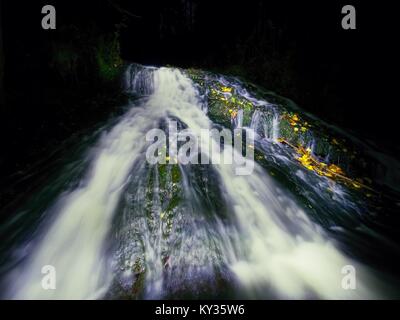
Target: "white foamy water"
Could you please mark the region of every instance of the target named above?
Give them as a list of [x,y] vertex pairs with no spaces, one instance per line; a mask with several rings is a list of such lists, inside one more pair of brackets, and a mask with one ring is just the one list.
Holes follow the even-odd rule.
[[[239,227],[239,235],[240,243],[234,243],[234,246],[242,247],[247,254],[243,256],[238,256],[231,263],[231,267],[243,285],[258,296],[262,296],[264,291],[271,287],[280,297],[305,298],[313,296],[335,299],[346,298],[364,298],[373,297],[374,293],[369,291],[362,282],[365,275],[361,266],[358,266],[358,291],[345,291],[341,285],[343,275],[340,270],[348,264],[356,266],[355,262],[341,254],[322,234],[290,197],[280,190],[258,165],[254,164],[255,168],[253,174],[246,176],[237,176],[232,165],[214,166],[222,179],[224,188],[234,211]],[[156,82],[162,94],[155,98],[163,101],[158,101],[157,105],[162,105],[200,136],[200,129],[211,128],[212,123],[202,111],[195,91],[190,80],[185,77],[178,71],[163,68],[156,72]],[[208,148],[203,145],[203,151]]]
[[[14,271],[11,277],[10,297],[21,299],[88,299],[101,298],[109,287],[112,277],[105,248],[115,212],[133,165],[144,152],[146,131],[158,127],[159,120],[169,115],[175,116],[200,137],[202,129],[210,129],[213,125],[202,109],[202,103],[192,82],[178,70],[165,68],[143,72],[145,79],[129,74],[128,85],[147,94],[155,88],[144,106],[134,108],[125,115],[115,127],[101,137],[92,153],[93,158],[89,171],[79,187],[62,196],[48,216],[52,221],[43,227],[43,237],[39,240],[26,261]],[[251,297],[306,298],[313,297],[333,299],[374,297],[373,288],[369,287],[368,276],[359,265],[341,253],[308,218],[288,193],[281,190],[259,165],[252,163],[254,171],[251,175],[237,176],[234,165],[213,165],[221,180],[221,187],[232,209],[231,214],[236,225],[232,236],[221,235],[219,245],[225,262],[236,277],[237,281]],[[43,290],[41,268],[46,265],[55,266],[57,273],[57,290]],[[354,265],[357,270],[357,290],[344,290],[341,285],[343,276],[341,269],[347,265]],[[153,277],[149,282],[151,292],[161,290],[162,278],[162,267],[150,271]],[[149,249],[148,257],[159,257],[159,248],[146,244]],[[271,138],[276,139],[277,131],[275,123]],[[208,145],[201,145],[203,152],[207,153]],[[152,73],[153,81],[149,81],[149,72]],[[159,261],[149,265],[160,265]],[[210,150],[214,154],[219,150]]]

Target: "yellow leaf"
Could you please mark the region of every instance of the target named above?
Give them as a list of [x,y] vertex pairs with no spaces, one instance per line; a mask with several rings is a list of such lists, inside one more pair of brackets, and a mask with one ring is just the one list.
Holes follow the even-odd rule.
[[353,186],[358,189],[362,187],[361,186],[359,183],[353,182]]
[[338,174],[343,174],[343,170],[339,167],[333,164],[332,164],[327,168],[332,172]]
[[229,93],[233,92],[232,91],[232,88],[227,87],[223,87],[221,88],[222,92]]

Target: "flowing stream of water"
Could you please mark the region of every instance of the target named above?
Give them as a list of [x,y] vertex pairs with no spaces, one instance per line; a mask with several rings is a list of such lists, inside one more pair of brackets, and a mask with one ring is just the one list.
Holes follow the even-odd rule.
[[[296,198],[270,177],[267,171],[255,162],[253,174],[240,176],[236,174],[235,165],[148,165],[145,156],[147,144],[145,136],[150,129],[162,127],[174,118],[200,136],[202,129],[212,129],[214,125],[207,115],[203,100],[193,82],[178,69],[166,68],[145,68],[134,72],[130,66],[125,79],[127,90],[141,96],[112,128],[105,130],[88,153],[89,167],[78,185],[60,195],[46,211],[45,221],[24,246],[29,246],[29,251],[8,275],[7,297],[21,299],[87,299],[123,297],[131,294],[138,298],[209,297],[287,298],[323,298],[331,299],[380,297],[373,278],[365,268],[344,254],[316,223],[310,219]],[[265,146],[266,153],[274,153],[274,142],[278,136],[278,119],[275,115],[267,126],[262,114],[255,112],[250,126],[257,132],[256,140]],[[345,290],[342,286],[342,268],[348,264],[357,269],[357,290]],[[55,267],[57,278],[57,290],[43,290],[41,268],[48,265]],[[322,184],[317,184],[298,173],[300,179],[317,197]],[[282,154],[275,153],[271,158],[283,166],[287,165]],[[238,114],[236,126],[243,127],[243,114]],[[208,146],[200,145],[202,152],[209,155]],[[321,203],[328,202],[319,195]],[[342,205],[346,200],[342,194]]]

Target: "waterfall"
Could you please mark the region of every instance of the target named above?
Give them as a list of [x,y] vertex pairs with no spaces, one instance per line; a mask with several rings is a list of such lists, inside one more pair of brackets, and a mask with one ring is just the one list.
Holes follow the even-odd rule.
[[272,114],[265,115],[266,111],[262,111],[258,109],[254,111],[251,119],[250,128],[253,129],[259,138],[266,138],[276,142],[279,137],[279,113],[274,110],[271,106],[268,106],[266,110]]
[[236,118],[234,120],[234,127],[237,128],[242,128],[243,126],[243,110],[241,109],[239,109],[237,113]]
[[266,126],[266,122],[265,120],[262,112],[258,110],[256,110],[253,114],[250,125],[250,127],[257,135],[258,136],[262,138],[266,137],[268,133],[267,130]]
[[[90,168],[78,187],[60,196],[55,205],[46,213],[48,222],[42,226],[42,237],[33,239],[34,245],[30,255],[11,273],[9,296],[20,299],[92,299],[104,297],[112,284],[113,256],[123,257],[128,265],[126,277],[130,281],[136,277],[130,269],[134,260],[142,259],[146,270],[143,298],[163,298],[182,283],[198,288],[196,282],[209,277],[216,279],[216,269],[232,278],[248,297],[305,298],[370,298],[376,295],[368,282],[368,276],[363,267],[341,253],[319,228],[311,221],[289,192],[282,190],[263,168],[254,162],[254,171],[251,175],[240,176],[235,173],[236,165],[223,164],[207,167],[208,173],[215,175],[214,183],[225,203],[229,216],[225,218],[217,216],[210,218],[204,216],[209,208],[205,206],[206,197],[199,193],[200,183],[195,180],[196,168],[179,165],[181,196],[184,202],[176,208],[174,223],[182,227],[174,226],[170,238],[163,236],[164,209],[160,203],[160,182],[155,178],[151,191],[153,195],[151,211],[153,224],[147,222],[144,200],[147,180],[154,172],[145,165],[146,131],[159,127],[161,122],[174,117],[200,137],[202,129],[212,129],[214,125],[207,115],[204,103],[192,81],[178,69],[164,68],[142,68],[130,67],[126,75],[126,90],[134,94],[149,96],[139,105],[134,105],[109,132],[105,132],[91,151],[92,158]],[[260,135],[276,140],[278,136],[279,119],[274,115],[270,129],[262,128],[263,114],[255,112],[251,126]],[[107,245],[111,238],[112,224],[116,214],[123,209],[123,224],[118,232],[119,252],[110,254]],[[341,285],[343,275],[341,271],[347,264],[357,268],[357,290],[344,290]],[[57,272],[57,290],[43,290],[41,269],[47,265],[54,266]],[[209,156],[222,151],[211,149],[201,140],[201,150]],[[238,112],[237,126],[242,127],[243,113]],[[163,261],[163,251],[168,253]]]
[[279,115],[276,113],[275,113],[272,120],[272,134],[271,136],[272,140],[276,142],[279,137]]
[[137,65],[130,65],[127,69],[125,76],[125,90],[130,93],[134,93],[138,95],[148,95],[152,94],[154,90],[153,83],[154,83],[153,78],[153,73],[155,69],[150,67],[146,68],[142,68]]

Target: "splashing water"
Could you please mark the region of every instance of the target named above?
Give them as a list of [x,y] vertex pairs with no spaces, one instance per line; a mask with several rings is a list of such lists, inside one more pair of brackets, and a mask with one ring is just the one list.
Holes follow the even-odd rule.
[[[104,133],[91,151],[90,168],[79,186],[62,195],[46,213],[47,221],[40,229],[41,236],[31,239],[33,251],[9,274],[8,297],[22,299],[91,299],[131,294],[144,298],[163,298],[190,295],[199,296],[220,290],[222,297],[226,296],[220,287],[234,286],[236,297],[265,298],[326,298],[331,299],[380,297],[370,276],[363,267],[340,252],[315,223],[311,221],[289,192],[283,189],[255,162],[253,174],[245,176],[235,175],[235,165],[183,165],[150,166],[145,159],[146,142],[145,136],[148,131],[173,118],[200,136],[202,129],[212,129],[214,125],[207,115],[205,105],[192,81],[179,70],[167,68],[144,68],[137,70],[132,65],[126,73],[126,89],[131,93],[148,96],[145,101],[133,106],[112,129]],[[274,114],[271,127],[265,126],[262,113],[254,113],[251,126],[259,136],[259,141],[265,138],[275,141],[278,137],[278,118]],[[341,269],[347,265],[354,265],[357,271],[357,290],[343,290]],[[57,273],[57,290],[43,290],[41,269],[47,265],[55,266]],[[243,114],[239,114],[236,126],[243,127]],[[201,144],[201,152],[211,155],[207,145]],[[269,103],[256,101],[261,105]]]

